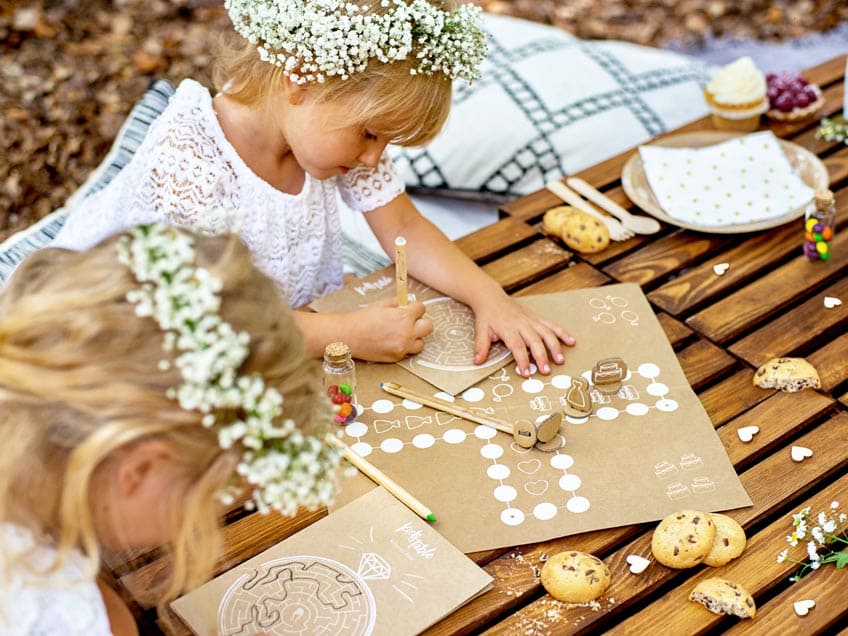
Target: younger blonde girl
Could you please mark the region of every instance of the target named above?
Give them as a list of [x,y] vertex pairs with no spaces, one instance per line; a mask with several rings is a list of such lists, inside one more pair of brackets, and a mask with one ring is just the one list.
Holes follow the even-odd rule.
[[[167,546],[172,566],[169,577],[151,594],[163,603],[208,577],[220,552],[221,499],[232,502],[233,489],[247,484],[250,504],[291,513],[300,505],[324,505],[334,491],[338,453],[318,442],[330,420],[329,402],[320,395],[320,377],[289,311],[272,282],[252,265],[250,253],[237,237],[197,237],[168,227],[155,225],[135,229],[84,252],[45,250],[35,254],[14,274],[0,297],[0,509],[0,634],[110,634],[104,601],[94,582],[102,550]],[[111,629],[118,634],[120,621],[113,620]],[[293,494],[305,485],[305,497]],[[258,475],[270,467],[271,477]]]
[[[531,357],[542,373],[549,373],[549,352],[557,363],[563,362],[561,343],[574,344],[569,334],[515,302],[414,207],[384,150],[388,143],[419,145],[431,140],[444,124],[450,108],[452,81],[473,81],[487,49],[477,7],[438,0],[227,0],[226,5],[241,40],[224,51],[217,63],[218,92],[214,97],[196,81],[184,80],[132,160],[105,189],[80,202],[54,244],[79,250],[121,227],[158,220],[209,231],[238,231],[255,255],[258,265],[278,283],[292,306],[298,307],[342,286],[341,230],[336,195],[363,214],[385,251],[392,256],[395,237],[406,237],[409,275],[472,307],[476,317],[475,363],[485,362],[491,342],[500,339],[510,348],[523,375],[529,375]],[[311,353],[319,355],[327,343],[341,339],[349,344],[356,358],[390,362],[421,351],[433,327],[421,302],[373,306],[352,314],[296,314]],[[231,211],[223,216],[208,211],[222,206]]]

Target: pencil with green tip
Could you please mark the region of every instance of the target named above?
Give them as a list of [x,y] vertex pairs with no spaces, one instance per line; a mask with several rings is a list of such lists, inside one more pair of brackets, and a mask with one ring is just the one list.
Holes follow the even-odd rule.
[[325,437],[328,443],[344,451],[344,458],[377,484],[383,487],[411,510],[424,519],[430,522],[435,522],[436,518],[432,511],[407,490],[398,484],[382,471],[366,459],[358,454],[336,436],[331,433]]

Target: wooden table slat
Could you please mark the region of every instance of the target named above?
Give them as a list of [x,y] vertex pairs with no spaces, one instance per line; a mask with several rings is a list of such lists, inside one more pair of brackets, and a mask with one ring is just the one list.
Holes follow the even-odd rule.
[[694,234],[678,230],[658,239],[631,253],[626,258],[605,266],[603,271],[617,281],[637,283],[644,286],[673,272],[677,272],[733,244],[733,238],[723,235]]
[[752,385],[753,370],[741,370],[717,384],[699,392],[699,398],[713,423],[716,427],[735,417],[769,397],[770,392]]
[[537,278],[551,273],[566,266],[571,258],[571,254],[545,237],[485,265],[481,268],[500,283],[502,287],[508,291],[527,284]]
[[689,383],[696,391],[701,387],[721,376],[725,375],[736,366],[736,360],[720,348],[702,339],[699,339],[692,344],[677,353],[678,359]]
[[[810,343],[820,340],[823,334],[844,331],[848,320],[848,277],[844,277],[835,284],[814,295],[810,299],[781,315],[776,317],[769,323],[729,346],[728,350],[753,366],[757,367],[774,357],[790,355],[802,349],[807,348]],[[825,296],[847,299],[843,305],[827,310],[823,304]]]
[[848,233],[844,232],[836,236],[832,244],[832,256],[828,262],[813,262],[801,255],[766,274],[721,300],[700,311],[686,320],[687,325],[714,341],[723,343],[757,327],[760,322],[774,314],[778,308],[795,302],[807,294],[810,290],[829,283],[839,277],[848,263]]
[[[765,455],[772,452],[779,446],[784,445],[789,438],[795,437],[809,425],[832,410],[835,404],[834,400],[815,391],[807,390],[798,393],[788,393],[777,391],[755,406],[718,428],[717,432],[731,461],[737,470],[746,468],[751,462],[758,461]],[[742,442],[738,433],[739,429],[755,425],[760,429],[750,442]]]
[[608,277],[586,263],[576,263],[547,277],[540,281],[527,286],[517,291],[515,296],[522,296],[551,293],[562,291],[587,288],[601,286],[611,281]]
[[822,389],[826,391],[830,391],[848,381],[848,333],[844,333],[807,357],[808,361],[815,367],[821,379]]
[[516,218],[506,217],[494,223],[456,240],[455,244],[470,258],[476,262],[480,262],[519,244],[531,240],[539,234],[534,228]]
[[[756,635],[767,636],[800,633],[807,635],[822,634],[833,635],[838,626],[848,624],[848,605],[845,601],[845,569],[840,570],[830,564],[790,585],[782,592],[763,605],[759,606],[755,620],[745,620],[729,627],[727,634],[752,636]],[[798,616],[794,609],[794,602],[805,599],[814,599],[816,603],[815,608],[803,617]]]
[[[648,294],[649,300],[672,315],[679,316],[701,306],[716,296],[734,289],[759,273],[767,271],[791,256],[802,254],[801,235],[803,223],[800,219],[797,223],[790,223],[769,232],[755,234],[733,247],[686,271]],[[724,261],[730,266],[723,275],[717,275],[712,267]]]

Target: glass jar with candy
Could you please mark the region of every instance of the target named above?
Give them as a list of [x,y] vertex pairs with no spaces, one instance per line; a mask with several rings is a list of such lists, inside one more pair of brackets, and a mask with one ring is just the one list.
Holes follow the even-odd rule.
[[830,250],[835,228],[836,205],[833,193],[829,190],[815,191],[814,199],[805,212],[805,239],[803,249],[804,253],[810,260],[819,261],[828,261],[831,255]]
[[334,405],[334,420],[340,424],[348,423],[354,420],[357,415],[355,364],[349,347],[344,342],[336,342],[326,345],[323,362],[324,382],[324,389]]

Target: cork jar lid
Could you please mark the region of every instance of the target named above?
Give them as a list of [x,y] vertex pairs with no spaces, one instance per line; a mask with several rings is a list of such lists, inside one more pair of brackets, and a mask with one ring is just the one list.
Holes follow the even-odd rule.
[[814,200],[817,207],[827,206],[833,201],[834,197],[833,192],[827,188],[823,190],[817,190],[814,194]]
[[341,361],[350,356],[351,352],[350,347],[343,342],[334,342],[328,344],[325,348],[324,356],[328,359],[336,362]]

